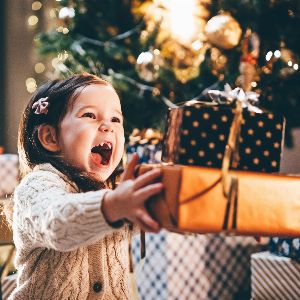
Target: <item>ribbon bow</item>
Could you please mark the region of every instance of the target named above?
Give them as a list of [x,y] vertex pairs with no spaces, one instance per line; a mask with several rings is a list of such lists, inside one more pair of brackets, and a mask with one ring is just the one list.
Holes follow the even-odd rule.
[[260,95],[255,92],[244,92],[243,89],[238,87],[232,90],[229,84],[225,84],[224,89],[224,91],[214,90],[209,90],[208,93],[212,100],[220,104],[230,104],[236,101],[240,101],[242,105],[243,108],[246,108],[251,111],[258,113],[262,113],[262,110],[256,106],[259,100],[258,98],[259,96]]
[[47,114],[48,112],[48,105],[49,107],[48,97],[44,97],[46,98],[41,98],[35,102],[34,103],[32,106],[32,109],[35,109],[35,114]]

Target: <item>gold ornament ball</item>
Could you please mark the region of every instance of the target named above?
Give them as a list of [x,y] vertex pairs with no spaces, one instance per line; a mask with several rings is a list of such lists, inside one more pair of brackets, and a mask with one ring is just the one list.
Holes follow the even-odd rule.
[[199,76],[199,66],[204,61],[205,55],[206,47],[201,47],[196,50],[191,47],[187,47],[179,43],[175,40],[169,40],[162,45],[161,53],[165,60],[172,68],[176,77],[181,83],[185,83],[194,78]]
[[146,80],[144,81],[150,82],[156,80],[159,76],[159,71],[160,67],[163,63],[163,60],[158,49],[154,49],[156,50],[150,50],[146,52],[142,52],[138,57],[136,63],[136,70],[141,79]]
[[218,47],[225,49],[231,49],[239,44],[240,38],[241,38],[242,30],[239,24],[231,15],[227,14],[221,14],[211,18],[207,23],[205,29],[208,41]]

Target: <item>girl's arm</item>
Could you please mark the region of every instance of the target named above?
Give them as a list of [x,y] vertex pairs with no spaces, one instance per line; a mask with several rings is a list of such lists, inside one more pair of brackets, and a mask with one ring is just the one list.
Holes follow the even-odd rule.
[[59,176],[53,173],[42,171],[37,171],[28,175],[21,183],[15,191],[14,202],[14,222],[13,229],[17,232],[16,238],[21,235],[27,235],[32,242],[32,247],[43,247],[57,250],[58,251],[70,251],[82,246],[86,246],[94,243],[115,230],[106,221],[101,211],[102,200],[105,194],[109,190],[104,190],[82,193],[75,193],[67,192],[67,185]]

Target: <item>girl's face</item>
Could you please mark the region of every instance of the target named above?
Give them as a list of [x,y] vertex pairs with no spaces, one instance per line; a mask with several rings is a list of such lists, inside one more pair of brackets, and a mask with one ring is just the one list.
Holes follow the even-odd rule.
[[107,180],[119,163],[122,157],[124,149],[124,140],[123,117],[119,98],[113,88],[106,85],[94,84],[85,87],[80,94],[69,108],[59,127],[58,141],[61,154],[64,159],[73,166],[78,167],[82,170],[91,173],[97,178],[102,181]]

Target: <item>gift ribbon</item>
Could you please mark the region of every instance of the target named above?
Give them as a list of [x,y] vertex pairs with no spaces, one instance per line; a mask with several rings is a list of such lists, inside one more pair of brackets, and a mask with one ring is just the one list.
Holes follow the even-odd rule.
[[139,294],[138,293],[138,289],[136,279],[136,274],[139,273],[144,263],[145,258],[146,254],[145,241],[145,232],[142,230],[140,230],[140,255],[141,259],[134,271],[134,269],[132,255],[132,239],[133,225],[129,223],[129,241],[128,245],[129,259],[129,279],[130,295],[130,299],[135,300],[140,300]]
[[241,127],[243,119],[243,101],[237,101],[234,116],[230,130],[227,144],[225,148],[225,151],[222,163],[222,184],[223,194],[227,199],[227,203],[225,212],[225,216],[223,226],[223,231],[228,229],[229,218],[231,206],[233,205],[232,230],[235,230],[237,226],[236,222],[237,216],[238,194],[238,176],[229,174],[230,167],[237,168],[239,161],[239,140],[241,131]]
[[222,163],[222,178],[223,194],[228,199],[231,182],[231,176],[229,175],[229,171],[230,167],[237,168],[239,161],[239,152],[238,148],[239,144],[239,139],[241,130],[241,126],[243,119],[243,110],[241,102],[237,102],[232,123],[229,134],[227,144],[225,148],[225,151]]
[[[234,117],[231,125],[227,143],[223,159],[222,164],[221,176],[214,182],[209,186],[203,190],[181,201],[181,205],[195,200],[203,195],[208,192],[221,182],[222,186],[222,190],[223,194],[227,201],[222,229],[227,232],[229,225],[230,213],[232,209],[232,218],[231,231],[237,229],[237,218],[238,196],[238,177],[229,173],[231,167],[236,168],[239,162],[239,140],[243,118],[243,109],[241,101],[237,101],[235,110],[234,111]],[[177,226],[178,222],[175,216],[173,215],[165,198],[163,198],[170,216],[170,220],[173,226]]]
[[259,100],[259,96],[260,95],[255,92],[244,92],[243,89],[238,87],[232,90],[229,84],[225,84],[224,89],[224,91],[214,90],[209,90],[208,93],[213,102],[220,104],[225,104],[240,103],[242,106],[242,108],[246,108],[250,111],[252,111],[256,113],[262,113],[263,111],[259,108],[256,106]]

